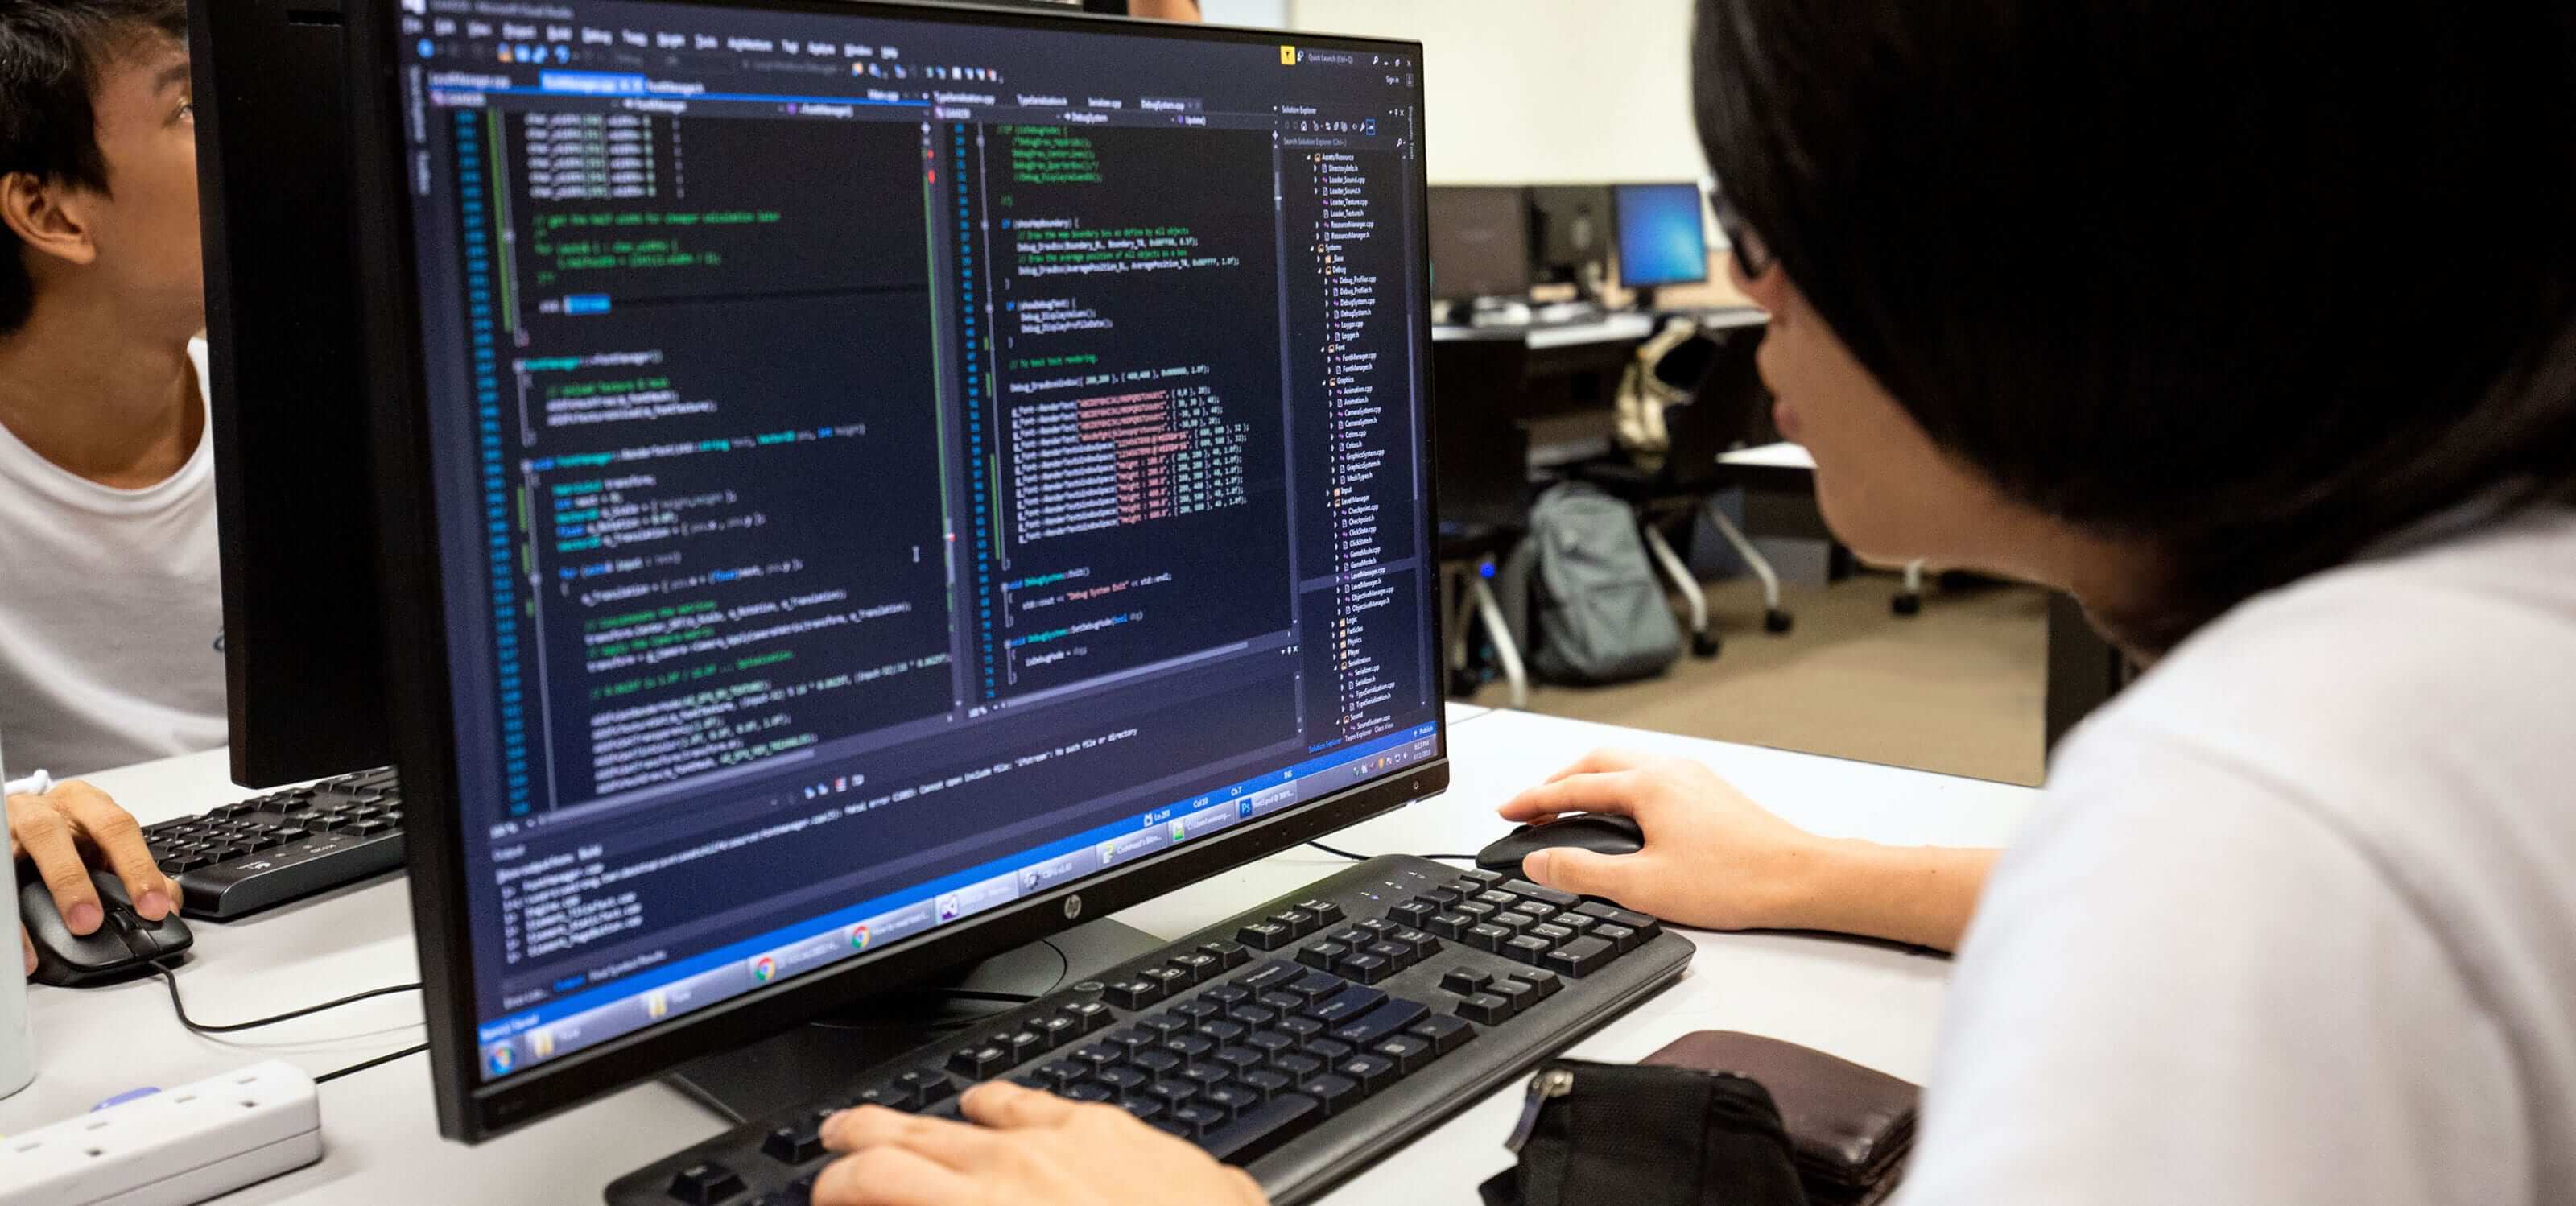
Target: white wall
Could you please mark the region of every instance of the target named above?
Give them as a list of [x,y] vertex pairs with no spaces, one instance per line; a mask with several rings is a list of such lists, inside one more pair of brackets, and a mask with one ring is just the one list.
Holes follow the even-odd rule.
[[1216,0],[1208,4],[1210,20],[1233,20],[1246,9],[1265,10],[1282,3],[1294,29],[1413,38],[1424,42],[1428,173],[1434,183],[1536,183],[1698,179],[1704,170],[1691,119],[1688,63],[1692,0],[1269,0]]

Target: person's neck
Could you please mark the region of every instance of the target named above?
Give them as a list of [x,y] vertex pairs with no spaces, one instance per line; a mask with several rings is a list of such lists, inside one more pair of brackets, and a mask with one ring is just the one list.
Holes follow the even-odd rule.
[[187,463],[205,435],[205,416],[186,340],[153,333],[111,305],[50,299],[39,303],[23,328],[0,337],[0,424],[46,460],[88,481],[115,488],[140,489],[169,479]]

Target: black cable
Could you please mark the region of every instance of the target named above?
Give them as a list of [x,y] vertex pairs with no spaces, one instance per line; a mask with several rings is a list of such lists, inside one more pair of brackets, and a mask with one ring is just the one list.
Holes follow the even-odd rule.
[[175,974],[167,965],[156,961],[151,965],[164,978],[175,1013],[184,1027],[199,1034],[227,1034],[268,1026],[377,997],[418,990],[423,986],[418,983],[382,987],[261,1019],[229,1024],[202,1024],[189,1017],[182,1002]]
[[429,1048],[425,1043],[314,1076],[313,1081],[318,1084],[344,1077],[387,1063],[424,1052]]
[[[1337,848],[1318,841],[1309,841],[1305,844],[1325,853],[1353,861],[1365,861],[1371,857]],[[1465,854],[1424,854],[1417,857],[1438,861],[1451,861],[1476,862],[1476,856]]]

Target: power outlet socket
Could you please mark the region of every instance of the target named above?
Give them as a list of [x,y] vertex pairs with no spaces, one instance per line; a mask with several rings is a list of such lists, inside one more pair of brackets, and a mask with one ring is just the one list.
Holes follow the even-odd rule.
[[316,1084],[303,1070],[281,1061],[267,1061],[198,1082],[137,1098],[0,1140],[0,1206],[186,1206],[312,1163],[323,1155]]

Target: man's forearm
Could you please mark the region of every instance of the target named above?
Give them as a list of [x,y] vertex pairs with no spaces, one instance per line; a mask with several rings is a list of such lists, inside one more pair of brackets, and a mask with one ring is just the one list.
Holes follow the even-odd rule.
[[1812,861],[1814,874],[1802,877],[1799,890],[1774,905],[1774,927],[1821,930],[1886,939],[1950,951],[1958,946],[1999,849],[1891,846],[1852,840],[1826,842]]

